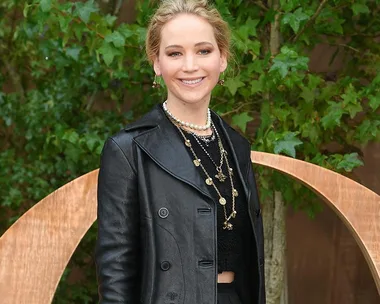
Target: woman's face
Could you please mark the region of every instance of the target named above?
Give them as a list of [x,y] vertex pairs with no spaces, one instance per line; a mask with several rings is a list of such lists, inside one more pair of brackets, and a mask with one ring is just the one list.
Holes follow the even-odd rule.
[[187,103],[209,102],[212,90],[218,82],[220,73],[226,69],[227,65],[226,57],[220,53],[214,34],[212,26],[205,20],[197,16],[189,14],[180,14],[165,24],[161,32],[161,40],[159,52],[159,56],[154,60],[154,69],[157,75],[162,75],[168,90],[168,100],[177,101]]

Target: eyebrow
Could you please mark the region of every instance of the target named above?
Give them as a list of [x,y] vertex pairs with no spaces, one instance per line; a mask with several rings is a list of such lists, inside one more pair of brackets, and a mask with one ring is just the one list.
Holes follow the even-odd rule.
[[[213,44],[209,42],[199,42],[195,44],[195,47],[202,45],[208,44],[209,45],[213,46]],[[172,48],[184,48],[180,45],[170,45],[165,48],[165,49]]]

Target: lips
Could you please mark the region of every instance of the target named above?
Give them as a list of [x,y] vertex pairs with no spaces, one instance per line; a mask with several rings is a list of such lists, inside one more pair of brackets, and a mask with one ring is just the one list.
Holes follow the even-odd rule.
[[199,83],[205,78],[203,77],[199,77],[201,78],[193,79],[181,79],[181,82],[187,85],[194,85]]

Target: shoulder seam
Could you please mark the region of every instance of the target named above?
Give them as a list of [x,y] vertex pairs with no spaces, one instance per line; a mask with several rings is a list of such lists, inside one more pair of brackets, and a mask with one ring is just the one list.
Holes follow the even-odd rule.
[[127,156],[126,156],[124,152],[119,145],[114,139],[113,137],[109,137],[110,141],[111,139],[112,141],[118,148],[126,160],[128,164],[132,169],[134,174],[137,175],[136,169],[133,167],[130,161]]

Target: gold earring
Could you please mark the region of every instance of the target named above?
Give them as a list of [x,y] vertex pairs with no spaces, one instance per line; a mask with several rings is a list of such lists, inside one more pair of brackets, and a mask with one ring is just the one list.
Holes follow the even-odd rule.
[[[219,79],[217,83],[222,86],[224,86],[225,80],[223,79]],[[224,71],[222,74],[223,77],[224,73]]]
[[158,83],[157,79],[157,75],[155,73],[154,80],[152,86],[152,88],[157,89],[158,89],[162,86]]

